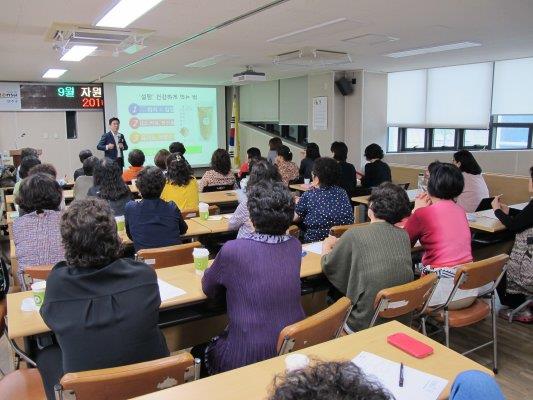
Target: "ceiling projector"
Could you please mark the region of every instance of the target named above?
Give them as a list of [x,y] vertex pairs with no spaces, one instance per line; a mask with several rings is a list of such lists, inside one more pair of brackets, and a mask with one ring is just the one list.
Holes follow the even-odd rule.
[[264,73],[254,71],[251,67],[247,67],[245,71],[234,74],[232,80],[233,84],[239,84],[255,82],[266,81],[266,74]]

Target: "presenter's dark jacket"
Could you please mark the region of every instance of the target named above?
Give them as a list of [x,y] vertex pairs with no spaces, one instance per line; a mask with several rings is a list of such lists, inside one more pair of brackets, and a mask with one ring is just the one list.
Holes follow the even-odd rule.
[[155,271],[144,263],[125,258],[119,259],[101,268],[68,266],[64,261],[55,265],[48,278],[44,303],[40,310],[43,319],[55,335],[62,352],[62,365],[64,373],[115,367],[152,360],[170,355],[164,337],[158,327],[159,309],[161,302]]
[[[110,131],[103,134],[97,146],[98,150],[104,151],[104,156],[109,159],[116,160],[119,155],[118,151],[120,151],[120,154],[122,166],[124,165],[123,154],[123,150],[128,150],[128,146],[123,134],[119,133],[118,143],[116,144],[112,133]],[[115,144],[114,148],[107,150],[106,147],[109,144]],[[124,149],[120,149],[118,145],[119,143],[123,143]]]

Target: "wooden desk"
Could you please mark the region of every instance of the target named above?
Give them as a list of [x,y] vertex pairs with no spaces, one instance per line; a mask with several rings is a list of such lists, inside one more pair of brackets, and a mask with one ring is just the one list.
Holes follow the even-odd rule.
[[[365,330],[298,351],[311,357],[323,360],[351,360],[362,351],[367,351],[396,362],[402,362],[406,365],[448,380],[448,385],[438,398],[442,399],[448,398],[451,386],[457,375],[461,372],[472,369],[482,371],[493,376],[492,371],[396,321],[392,321]],[[264,400],[271,392],[272,384],[274,376],[285,371],[284,355],[210,377],[135,398],[139,400],[164,400],[187,399],[231,400]],[[423,359],[417,359],[392,346],[387,344],[387,336],[399,332],[403,332],[433,347],[435,354]]]
[[[161,309],[173,307],[183,307],[197,303],[207,299],[203,292],[201,286],[201,278],[195,273],[194,264],[186,264],[180,266],[158,269],[156,271],[158,277],[170,284],[186,290],[186,294],[166,301],[161,304]],[[25,312],[21,311],[21,304],[24,299],[32,297],[32,291],[12,293],[7,295],[8,320],[9,339],[13,339],[48,332],[49,330],[38,312]],[[300,276],[304,278],[321,274],[320,255],[313,253],[308,253],[302,260]]]
[[[506,228],[499,220],[495,215],[492,209],[475,213],[476,219],[475,221],[469,221],[469,225],[471,229],[482,231],[490,233],[494,233],[502,231],[506,229]],[[520,210],[524,209],[528,203],[520,203],[511,205],[508,207]]]
[[235,190],[228,190],[226,191],[220,191],[203,193],[199,193],[199,201],[209,204],[220,204],[238,202],[238,198],[237,194]]
[[[229,226],[229,219],[221,215],[223,217],[219,220],[212,219],[204,220],[199,217],[195,217],[190,219],[194,222],[203,226],[211,231],[211,233],[222,233],[230,231]],[[214,216],[215,218],[218,216]]]
[[[370,196],[366,195],[367,196],[359,196],[351,198],[352,201],[357,203],[362,204],[368,205],[368,200]],[[420,192],[420,190],[418,189],[411,189],[413,190],[408,190],[406,191],[410,202],[414,202],[414,201],[416,197]]]

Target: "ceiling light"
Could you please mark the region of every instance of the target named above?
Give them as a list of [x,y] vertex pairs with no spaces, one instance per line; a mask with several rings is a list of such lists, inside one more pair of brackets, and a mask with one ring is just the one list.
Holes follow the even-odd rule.
[[113,7],[105,16],[96,23],[96,26],[103,27],[125,28],[129,25],[161,2],[163,0],[121,0],[118,4]]
[[345,21],[348,19],[343,17],[344,18],[340,18],[328,21],[315,25],[278,36],[268,39],[267,42],[272,42],[292,36],[296,35],[316,29],[321,28],[341,22]]
[[234,55],[230,55],[220,54],[214,56],[199,60],[185,65],[185,67],[192,68],[205,68],[219,63],[219,62],[237,58],[240,56]]
[[457,43],[442,45],[431,47],[414,49],[386,54],[385,57],[398,58],[406,57],[425,54],[455,50],[474,47],[481,46],[481,43],[471,42],[461,42]]
[[75,45],[67,51],[61,58],[60,61],[72,61],[79,62],[92,53],[97,49],[97,46]]
[[278,55],[272,60],[275,65],[308,67],[323,67],[333,65],[347,64],[352,62],[350,55],[346,53],[342,52],[305,48],[302,49]]
[[154,75],[153,75],[140,79],[143,81],[148,81],[150,82],[157,81],[171,77],[177,75],[173,73],[159,73]]
[[48,69],[44,74],[42,77],[45,78],[57,78],[63,75],[63,74],[68,71],[65,69]]

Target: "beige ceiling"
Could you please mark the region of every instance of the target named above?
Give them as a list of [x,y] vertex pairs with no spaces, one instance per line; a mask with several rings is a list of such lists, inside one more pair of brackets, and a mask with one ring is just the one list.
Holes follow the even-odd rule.
[[[301,75],[318,70],[274,66],[271,61],[274,55],[306,47],[349,52],[354,63],[334,68],[338,70],[364,69],[374,71],[394,71],[426,67],[452,65],[483,61],[533,56],[533,0],[289,0],[151,57],[150,55],[201,32],[273,2],[272,0],[166,0],[128,27],[156,31],[146,42],[147,48],[133,55],[122,54],[118,57],[92,56],[79,63],[59,62],[59,55],[44,38],[53,22],[93,24],[118,0],[19,0],[2,2],[0,17],[0,81],[39,81],[47,68],[65,68],[69,70],[60,80],[82,82],[100,80],[107,82],[139,82],[142,78],[159,73],[176,73],[175,77],[166,79],[158,83],[226,84],[230,82],[232,74],[243,70],[246,65],[253,65],[255,69],[266,73],[269,79]],[[391,52],[463,41],[481,42],[481,47],[396,59],[382,56]],[[379,44],[351,43],[342,40],[366,34],[380,34],[396,37],[397,41]],[[214,66],[201,69],[185,68],[185,64],[220,54],[235,56]],[[347,20],[300,35],[272,42],[268,39],[315,25],[342,18]],[[119,71],[123,67],[145,58],[140,62]]]

